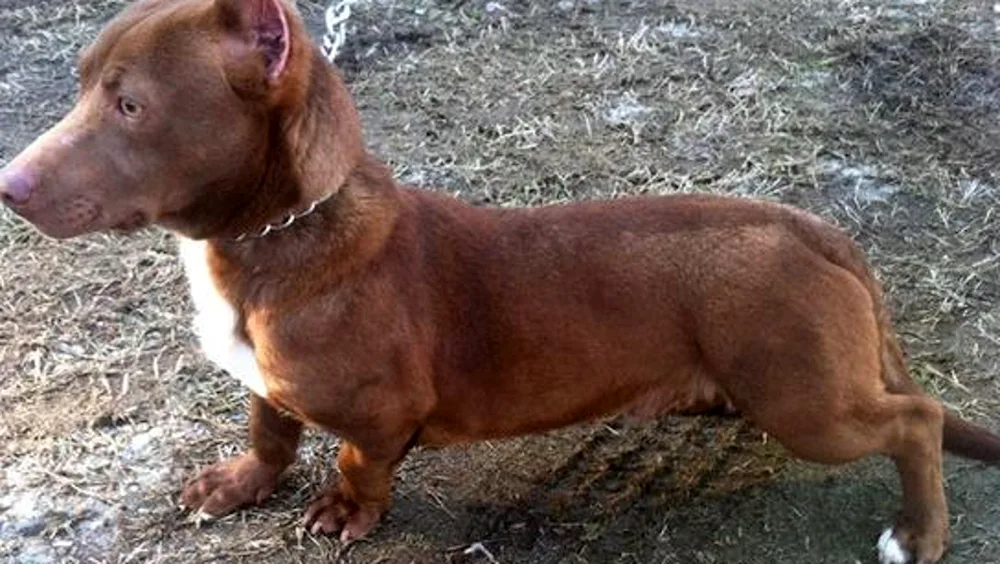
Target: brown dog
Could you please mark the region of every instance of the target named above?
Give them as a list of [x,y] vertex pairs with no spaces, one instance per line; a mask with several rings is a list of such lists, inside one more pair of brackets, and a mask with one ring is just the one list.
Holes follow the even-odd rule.
[[882,562],[935,562],[942,556],[947,541],[947,509],[942,483],[942,448],[992,463],[1000,463],[1000,438],[947,412],[912,383],[877,284],[857,247],[842,231],[805,212],[771,203],[703,196],[660,197],[515,210],[480,209],[424,191],[399,188],[383,165],[365,152],[358,117],[341,80],[310,42],[296,13],[278,0],[144,0],[114,19],[80,59],[81,95],[74,109],[0,173],[0,190],[6,203],[50,236],[67,237],[94,231],[157,224],[178,233],[198,315],[195,321],[206,355],[251,387],[250,452],[206,469],[184,489],[183,503],[217,516],[265,499],[293,459],[304,422],[336,433],[344,440],[338,458],[340,481],[305,512],[312,529],[352,539],[367,533],[389,507],[393,469],[414,444],[441,445],[536,432],[615,413],[694,413],[722,408],[742,414],[803,459],[838,464],[880,452],[895,460],[905,495],[899,521],[879,540]]

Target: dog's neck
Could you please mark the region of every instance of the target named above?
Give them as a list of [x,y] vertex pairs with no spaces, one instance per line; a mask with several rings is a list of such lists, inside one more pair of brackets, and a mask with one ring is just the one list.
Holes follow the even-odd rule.
[[391,171],[374,157],[366,156],[337,191],[310,214],[295,222],[295,226],[267,236],[239,241],[232,238],[216,238],[208,240],[210,262],[220,284],[225,285],[228,298],[237,304],[299,292],[313,283],[334,284],[369,264],[379,256],[394,233],[406,199],[392,178]]
[[325,198],[342,186],[357,167],[363,163],[366,157],[359,116],[341,76],[327,63],[318,50],[314,47],[307,82],[308,86],[302,97],[303,102],[283,120],[281,134],[292,172],[299,181],[300,203],[308,203]]
[[[243,207],[244,211],[215,236],[209,238],[209,244],[218,260],[238,270],[259,272],[254,283],[261,283],[272,273],[278,278],[288,278],[288,272],[304,273],[320,264],[326,271],[324,276],[329,278],[333,270],[350,271],[377,255],[394,228],[401,204],[401,195],[388,168],[364,149],[360,120],[345,85],[339,76],[316,52],[302,100],[295,110],[277,113],[271,128],[272,144],[256,189],[249,191],[253,198]],[[297,218],[287,228],[270,232],[267,236],[238,238],[241,233],[260,233],[270,225],[281,225],[291,214]]]
[[[240,234],[274,232],[269,226],[283,225],[291,218],[298,218],[311,213],[318,205],[327,203],[343,186],[353,172],[366,158],[359,118],[343,81],[315,51],[307,75],[300,83],[307,85],[290,109],[277,108],[271,132],[273,140],[269,148],[271,154],[267,160],[269,167],[261,178],[261,184],[256,191],[258,202],[248,208],[253,212],[239,222],[243,224]],[[295,219],[286,228],[294,228]]]
[[165,218],[164,226],[189,237],[212,240],[235,239],[243,235],[268,231],[268,226],[281,225],[291,216],[300,216],[315,204],[327,207],[337,200],[336,195],[359,166],[369,160],[364,148],[359,117],[342,80],[316,50],[301,71],[301,76],[294,80],[291,94],[283,94],[281,100],[268,110],[268,121],[259,137],[259,147],[248,148],[245,177],[216,186],[205,186],[200,198],[174,217]]

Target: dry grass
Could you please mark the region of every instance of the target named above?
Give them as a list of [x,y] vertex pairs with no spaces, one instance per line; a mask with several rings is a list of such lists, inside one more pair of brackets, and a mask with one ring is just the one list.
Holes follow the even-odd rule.
[[[838,221],[857,235],[888,285],[917,379],[963,414],[996,427],[1000,392],[1000,234],[997,228],[1000,67],[993,35],[1000,19],[978,4],[893,0],[645,3],[585,0],[558,2],[451,0],[369,0],[358,7],[343,60],[374,150],[392,163],[402,180],[484,204],[525,205],[628,194],[709,191],[770,198],[799,204]],[[414,455],[404,466],[397,489],[397,506],[374,539],[340,555],[335,541],[303,535],[296,525],[302,507],[325,478],[336,441],[312,436],[286,486],[265,506],[199,529],[174,507],[179,484],[192,469],[243,449],[245,390],[205,364],[193,347],[182,278],[169,235],[151,231],[129,239],[94,236],[67,243],[50,242],[4,211],[0,216],[0,510],[0,554],[17,561],[94,558],[101,561],[216,561],[487,562],[463,551],[478,540],[502,562],[778,562],[870,560],[871,537],[892,514],[895,478],[885,465],[861,465],[842,475],[790,462],[753,430],[705,421],[670,421],[634,429],[594,426],[537,438]],[[74,54],[124,1],[13,2],[0,9],[0,163],[62,113],[72,101]],[[956,544],[949,563],[1000,560],[996,476],[953,463],[949,471]],[[322,5],[304,0],[299,3],[316,31]],[[828,516],[843,512],[845,524],[830,524]]]

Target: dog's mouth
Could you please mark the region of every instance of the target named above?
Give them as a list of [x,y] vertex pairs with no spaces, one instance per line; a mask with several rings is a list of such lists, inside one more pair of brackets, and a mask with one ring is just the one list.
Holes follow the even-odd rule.
[[67,239],[91,231],[91,226],[97,222],[101,215],[100,207],[94,202],[85,196],[73,196],[54,202],[43,197],[36,197],[29,204],[13,208],[13,211],[36,227],[39,231],[48,236],[58,239]]
[[14,209],[16,213],[34,225],[39,231],[53,238],[62,239],[70,238],[92,232],[108,230],[124,234],[129,234],[149,225],[148,216],[141,211],[132,211],[119,221],[110,224],[108,216],[96,202],[86,196],[73,196],[65,199],[52,206],[23,207]]

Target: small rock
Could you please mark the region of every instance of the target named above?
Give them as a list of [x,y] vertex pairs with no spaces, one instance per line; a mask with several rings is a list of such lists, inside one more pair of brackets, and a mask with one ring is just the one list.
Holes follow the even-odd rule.
[[653,110],[639,102],[633,93],[629,92],[608,104],[602,116],[606,122],[613,126],[630,125],[634,125],[643,121]]
[[485,7],[486,13],[491,14],[501,12],[508,12],[507,8],[502,4],[494,1],[495,2],[488,2]]
[[693,27],[690,23],[684,22],[678,22],[672,21],[661,25],[657,28],[659,31],[667,34],[674,38],[680,39],[698,37],[700,34],[699,30]]
[[14,524],[14,528],[17,534],[27,537],[36,536],[42,533],[46,527],[46,523],[41,517],[35,516],[19,521]]
[[32,544],[21,548],[18,552],[15,559],[11,560],[20,564],[51,564],[58,561],[56,554],[51,546]]

